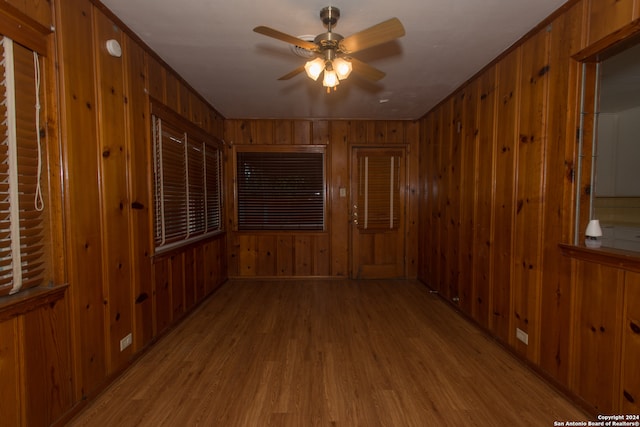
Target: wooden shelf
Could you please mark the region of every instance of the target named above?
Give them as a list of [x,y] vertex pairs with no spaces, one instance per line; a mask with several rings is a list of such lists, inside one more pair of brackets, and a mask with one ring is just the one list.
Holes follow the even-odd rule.
[[62,285],[53,287],[38,287],[25,290],[14,295],[3,297],[0,301],[0,322],[8,319],[34,310],[46,304],[49,304],[63,297],[68,285]]
[[566,256],[586,261],[605,265],[629,271],[640,272],[640,253],[610,248],[589,248],[582,246],[577,246],[565,244],[560,244],[561,252]]

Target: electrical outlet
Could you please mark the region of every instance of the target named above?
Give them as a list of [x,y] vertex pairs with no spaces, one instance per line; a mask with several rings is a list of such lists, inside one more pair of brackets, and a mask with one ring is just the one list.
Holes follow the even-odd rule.
[[524,344],[528,345],[528,334],[522,330],[518,328],[516,328],[516,335],[517,339],[524,343]]
[[120,340],[120,351],[122,351],[128,347],[132,344],[132,334],[130,333]]

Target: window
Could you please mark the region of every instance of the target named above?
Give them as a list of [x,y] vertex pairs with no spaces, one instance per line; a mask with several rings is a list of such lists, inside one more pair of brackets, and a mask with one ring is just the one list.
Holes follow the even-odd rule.
[[602,231],[602,246],[640,252],[640,170],[638,166],[640,162],[640,43],[622,50],[616,47],[614,52],[607,52],[599,57],[605,59],[585,65],[586,84],[585,91],[586,95],[583,101],[583,113],[587,118],[593,111],[593,123],[585,123],[586,132],[582,142],[583,155],[586,159],[583,164],[589,174],[590,183],[584,184],[588,198],[580,208],[581,218],[580,225],[583,232],[587,219],[599,219]]
[[155,241],[156,249],[167,249],[222,231],[221,154],[221,143],[168,111],[156,106],[152,117],[154,149],[154,171]]
[[324,148],[302,147],[288,149],[284,148],[267,151],[237,151],[236,156],[237,210],[239,230],[324,230],[324,205],[325,197],[324,174]]
[[373,229],[397,229],[399,225],[400,201],[400,169],[401,153],[392,151],[375,151],[359,150],[357,158],[358,164],[357,200],[358,228],[362,230]]
[[39,81],[39,60],[37,54],[15,43],[9,38],[0,36],[0,75],[0,168],[0,295],[12,294],[24,289],[39,286],[49,279],[47,254],[48,242],[46,212],[41,190],[46,187],[46,173],[42,172],[42,148],[39,129],[40,116],[39,97],[41,91]]

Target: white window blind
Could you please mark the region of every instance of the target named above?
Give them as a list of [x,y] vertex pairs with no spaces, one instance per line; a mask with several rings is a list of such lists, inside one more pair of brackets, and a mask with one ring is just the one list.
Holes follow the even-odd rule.
[[169,122],[158,115],[153,115],[154,169],[155,240],[156,248],[160,249],[174,247],[189,241],[221,230],[221,213],[222,209],[221,190],[220,144],[184,129],[188,127],[175,124],[178,120]]
[[48,275],[46,251],[47,247],[46,213],[41,191],[42,160],[39,124],[40,110],[39,57],[33,52],[15,43],[4,36],[0,45],[0,55],[2,59],[0,63],[0,165],[0,295],[13,294],[20,290],[42,285],[47,279]]

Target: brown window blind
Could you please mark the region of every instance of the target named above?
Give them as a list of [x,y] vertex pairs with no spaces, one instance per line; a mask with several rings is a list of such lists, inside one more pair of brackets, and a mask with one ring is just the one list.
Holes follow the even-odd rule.
[[359,158],[358,202],[360,217],[358,225],[359,229],[396,229],[399,223],[400,201],[400,156],[389,153],[373,153]]
[[324,154],[320,152],[237,152],[237,172],[238,226],[239,230],[324,230]]
[[196,132],[190,131],[189,126],[174,117],[171,122],[153,114],[154,161],[154,170],[155,240],[156,248],[172,247],[202,236],[221,230],[221,214],[222,208],[221,193],[220,144],[202,137]]
[[15,43],[4,37],[0,46],[3,61],[0,66],[2,84],[0,84],[0,295],[4,295],[40,285],[49,279],[48,260],[47,254],[48,246],[47,213],[41,197],[36,197],[46,186],[45,180],[47,175],[42,169],[41,144],[38,127],[40,112],[36,107],[40,98],[36,94],[36,84],[39,77],[39,59],[32,51]]

